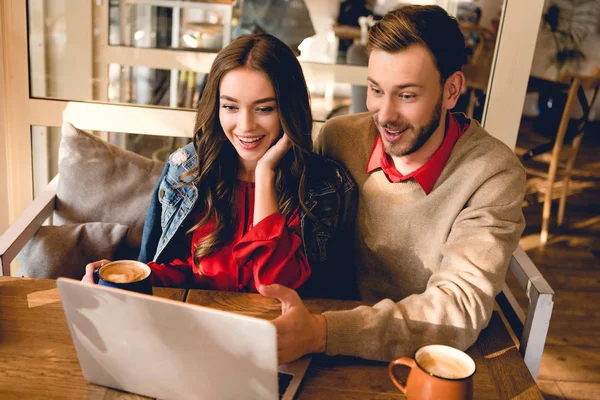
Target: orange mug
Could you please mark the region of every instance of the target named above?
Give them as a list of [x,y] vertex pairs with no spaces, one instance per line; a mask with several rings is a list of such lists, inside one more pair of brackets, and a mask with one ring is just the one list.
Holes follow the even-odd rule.
[[[473,385],[472,378],[476,371],[476,364],[469,355],[457,349],[442,345],[429,345],[419,348],[413,358],[405,357],[400,357],[391,361],[388,367],[389,376],[397,388],[405,394],[409,400],[431,400],[435,399],[454,400],[473,399]],[[394,368],[397,364],[409,367],[410,371],[405,384],[399,381],[394,372]]]

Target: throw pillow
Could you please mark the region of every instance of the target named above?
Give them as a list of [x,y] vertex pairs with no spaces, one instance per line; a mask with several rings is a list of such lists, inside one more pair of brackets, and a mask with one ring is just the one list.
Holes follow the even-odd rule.
[[102,140],[89,133],[80,130],[67,122],[62,125],[62,138],[59,150],[59,178],[54,224],[97,222],[116,223],[128,226],[127,243],[132,249],[139,250],[145,217],[147,212],[152,192],[164,168],[164,164],[123,149]]
[[119,258],[120,249],[125,242],[128,230],[127,226],[111,223],[88,223],[84,224],[67,224],[59,226],[42,226],[16,257],[19,267],[18,274],[25,277],[54,279],[60,277],[67,277],[75,279],[81,279],[85,272],[85,267],[88,263],[102,259],[108,259],[113,260]]

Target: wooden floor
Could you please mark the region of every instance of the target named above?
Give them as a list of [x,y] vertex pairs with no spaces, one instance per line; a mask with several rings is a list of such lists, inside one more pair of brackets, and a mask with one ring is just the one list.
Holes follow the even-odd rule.
[[[543,249],[539,244],[542,204],[537,202],[535,190],[527,197],[524,209],[527,225],[521,244],[540,270],[555,292],[555,302],[547,340],[539,375],[538,384],[548,399],[600,399],[600,122],[587,131],[576,162],[573,184],[567,202],[564,227],[557,228],[555,217],[552,222],[549,243]],[[528,149],[548,139],[534,132],[532,120],[524,120],[521,125],[516,152],[521,155]],[[549,153],[523,163],[531,170],[548,171]],[[537,186],[535,177],[528,174],[528,180],[533,190]],[[552,216],[556,216],[558,200],[554,200]]]

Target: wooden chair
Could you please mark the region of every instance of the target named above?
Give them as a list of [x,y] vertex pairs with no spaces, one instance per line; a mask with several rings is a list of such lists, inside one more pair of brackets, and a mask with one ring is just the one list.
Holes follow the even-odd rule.
[[[563,171],[562,183],[557,220],[557,226],[561,226],[564,220],[565,207],[569,184],[578,150],[581,144],[585,128],[589,120],[589,113],[597,97],[600,85],[600,70],[597,70],[593,75],[589,76],[568,73],[562,74],[561,81],[570,84],[567,98],[554,143],[548,173],[543,175],[547,180],[544,196],[540,241],[542,245],[547,244],[550,219],[551,215],[552,194],[558,172],[561,154],[566,137],[572,138],[570,152]],[[570,124],[572,112],[577,100],[580,104],[584,115],[575,123]],[[588,100],[585,91],[592,91],[592,97]]]
[[553,298],[554,292],[522,248],[519,246],[513,254],[510,264],[508,273],[512,273],[518,282],[520,287],[526,292],[528,299],[527,313],[525,313],[516,299],[510,288],[505,284],[501,293],[495,298],[498,304],[519,342],[519,350],[522,355],[527,366],[534,379],[537,379],[550,321],[553,307]]
[[10,265],[11,263],[43,224],[47,220],[51,217],[54,212],[59,175],[57,175],[38,195],[19,217],[0,237],[0,276],[11,276]]

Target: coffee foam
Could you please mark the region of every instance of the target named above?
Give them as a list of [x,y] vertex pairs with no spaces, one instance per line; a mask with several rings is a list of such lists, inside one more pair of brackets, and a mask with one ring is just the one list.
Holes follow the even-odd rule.
[[433,345],[422,348],[418,351],[415,358],[420,367],[429,373],[442,378],[453,379],[460,379],[468,377],[474,373],[475,369],[475,363],[469,356],[459,350],[443,346]]
[[105,266],[100,270],[100,275],[104,280],[116,283],[130,283],[142,280],[149,275],[149,271],[136,263],[130,262],[123,261],[111,263]]

